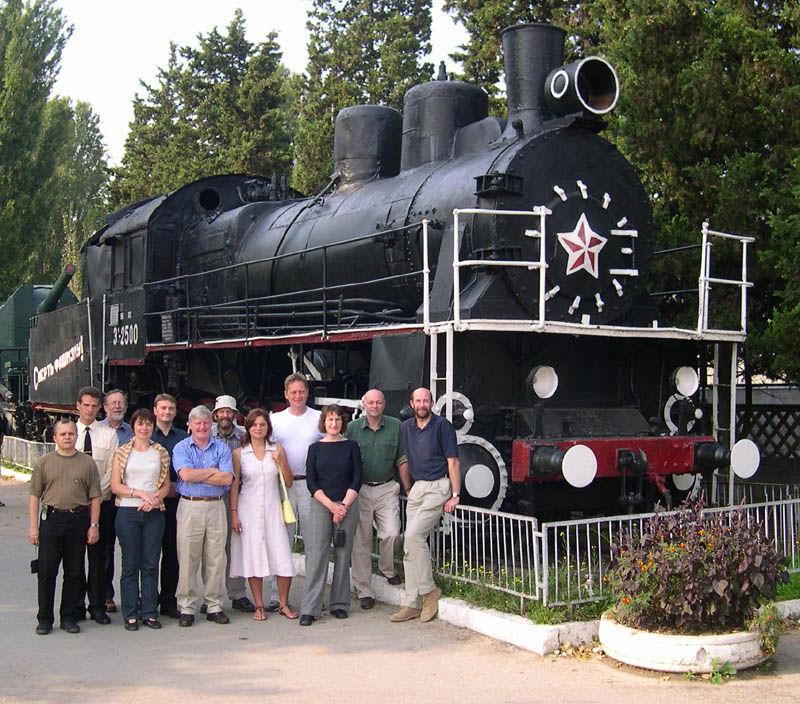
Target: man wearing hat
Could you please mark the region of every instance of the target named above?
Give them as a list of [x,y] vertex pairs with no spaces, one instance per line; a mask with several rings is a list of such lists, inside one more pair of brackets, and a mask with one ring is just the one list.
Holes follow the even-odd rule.
[[[215,423],[212,430],[212,438],[226,444],[231,451],[241,447],[241,438],[245,431],[235,423],[237,412],[235,398],[229,395],[220,395],[216,399],[213,415]],[[233,578],[229,576],[229,569],[226,567],[226,582],[227,594],[232,603],[232,608],[247,613],[255,612],[255,606],[246,595],[245,579],[241,577]],[[228,566],[230,562],[231,527],[229,491],[224,493],[224,499],[228,520],[228,526],[226,546],[226,556]]]

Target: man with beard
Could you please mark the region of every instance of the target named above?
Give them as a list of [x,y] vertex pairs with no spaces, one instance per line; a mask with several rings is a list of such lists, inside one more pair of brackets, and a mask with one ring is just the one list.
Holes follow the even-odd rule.
[[127,398],[124,392],[118,389],[114,389],[105,393],[103,404],[106,418],[101,423],[113,429],[117,432],[119,447],[133,439],[134,432],[129,424],[123,420],[128,407]]
[[[451,514],[459,502],[461,482],[456,433],[452,424],[446,419],[432,413],[433,398],[429,388],[417,388],[412,393],[410,403],[415,415],[401,424],[412,486],[408,494],[404,548],[405,591],[402,608],[391,617],[391,621],[400,622],[418,618],[424,622],[432,620],[438,611],[438,602],[442,591],[435,586],[432,573],[430,549],[427,540],[430,531],[439,522],[443,510]],[[418,607],[422,597],[422,609]]]
[[[231,451],[241,447],[241,438],[245,431],[234,422],[237,414],[236,401],[231,395],[220,395],[216,400],[213,415],[215,422],[212,432],[212,437],[217,440],[226,444]],[[246,583],[243,577],[230,577],[228,568],[226,568],[226,589],[233,608],[245,613],[251,613],[255,612],[255,607],[246,594]],[[230,512],[230,501],[229,492],[225,492],[224,499],[228,521],[226,548],[226,559],[228,566],[230,563],[231,527]],[[201,606],[201,613],[205,610]]]
[[[117,434],[118,442],[120,447],[133,439],[134,434],[130,425],[123,420],[127,409],[127,398],[123,391],[114,389],[105,393],[103,404],[106,417],[100,423],[115,430]],[[114,538],[106,541],[104,562],[106,585],[106,612],[111,613],[118,611],[114,600],[115,591],[113,585],[115,560],[114,553],[116,534],[114,528]],[[116,521],[116,505],[110,512]]]

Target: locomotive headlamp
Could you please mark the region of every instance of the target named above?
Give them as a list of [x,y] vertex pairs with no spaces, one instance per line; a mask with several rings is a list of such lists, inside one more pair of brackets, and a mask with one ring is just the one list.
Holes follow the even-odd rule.
[[558,376],[553,367],[549,366],[537,366],[532,369],[528,376],[527,381],[533,390],[537,397],[544,399],[552,397],[557,390],[559,381]]
[[553,70],[547,77],[545,85],[545,97],[548,107],[557,115],[565,115],[581,112],[597,115],[603,115],[611,111],[616,105],[619,95],[619,82],[616,72],[610,63],[601,57],[592,56]]
[[697,372],[691,367],[683,366],[675,369],[670,376],[670,382],[675,391],[685,397],[692,397],[699,387],[699,378]]

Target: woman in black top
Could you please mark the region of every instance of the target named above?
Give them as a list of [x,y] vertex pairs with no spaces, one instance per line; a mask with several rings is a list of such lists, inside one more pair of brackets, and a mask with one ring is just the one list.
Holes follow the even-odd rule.
[[315,501],[311,502],[308,525],[303,527],[306,561],[306,571],[300,621],[300,626],[309,626],[321,615],[331,540],[334,537],[334,570],[330,593],[330,614],[339,619],[347,618],[350,600],[350,581],[349,568],[354,534],[358,521],[357,495],[362,483],[362,465],[358,444],[341,436],[348,423],[343,409],[334,403],[323,409],[320,417],[319,428],[326,436],[309,447],[306,463],[306,481],[308,489]]

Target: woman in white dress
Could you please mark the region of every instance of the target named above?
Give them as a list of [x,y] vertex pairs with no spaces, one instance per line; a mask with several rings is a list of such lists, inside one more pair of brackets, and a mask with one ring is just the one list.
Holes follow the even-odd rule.
[[280,471],[287,486],[291,486],[293,477],[281,445],[271,443],[272,429],[269,415],[262,409],[254,409],[247,416],[245,422],[246,431],[241,440],[242,447],[233,451],[233,462],[235,477],[230,490],[231,521],[232,535],[230,576],[235,577],[247,577],[256,607],[253,619],[261,622],[267,618],[262,595],[263,577],[277,576],[280,605],[277,611],[290,620],[298,616],[287,603],[292,577],[295,573],[291,549],[282,514],[280,486],[278,475]]

